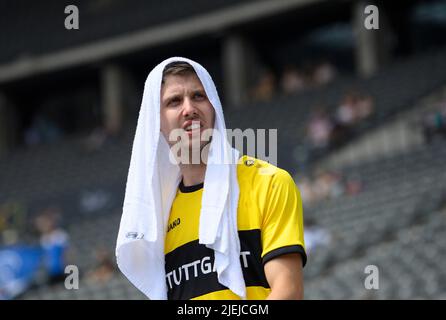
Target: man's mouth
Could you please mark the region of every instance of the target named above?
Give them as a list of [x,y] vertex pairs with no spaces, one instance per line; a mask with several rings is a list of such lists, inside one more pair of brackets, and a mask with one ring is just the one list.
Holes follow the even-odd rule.
[[191,125],[190,125],[185,128],[186,131],[191,131],[196,129],[200,129],[201,127],[200,123],[195,123]]
[[200,121],[193,121],[186,123],[186,125],[184,126],[183,127],[185,131],[190,132],[194,130],[198,130],[202,128],[202,125]]

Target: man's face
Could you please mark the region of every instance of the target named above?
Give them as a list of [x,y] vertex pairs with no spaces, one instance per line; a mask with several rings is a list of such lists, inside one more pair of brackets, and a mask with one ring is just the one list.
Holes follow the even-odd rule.
[[167,75],[161,88],[160,125],[162,133],[168,142],[170,146],[178,142],[178,138],[171,142],[169,136],[172,130],[179,129],[185,130],[182,137],[187,137],[186,141],[182,140],[182,144],[190,148],[193,146],[199,146],[201,150],[205,145],[209,143],[209,138],[203,137],[201,132],[215,128],[214,127],[215,111],[208,98],[201,82],[195,73],[185,75]]

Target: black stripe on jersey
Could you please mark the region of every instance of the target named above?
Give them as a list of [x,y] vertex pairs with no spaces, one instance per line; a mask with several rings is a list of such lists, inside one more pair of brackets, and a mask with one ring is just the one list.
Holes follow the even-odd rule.
[[302,258],[302,265],[305,266],[307,261],[307,257],[306,253],[304,249],[301,245],[288,245],[290,246],[286,246],[275,249],[267,253],[263,258],[263,265],[267,262],[279,256],[286,254],[293,253],[297,253],[301,254]]
[[[239,236],[241,245],[241,253],[242,251],[241,259],[242,267],[246,286],[261,286],[266,288],[270,288],[265,275],[261,256],[262,252],[261,237],[261,232],[258,228],[253,230],[246,230],[238,231]],[[244,268],[246,261],[248,264],[248,269]],[[244,254],[244,252],[248,252],[251,254]],[[246,260],[243,259],[245,255]]]
[[166,279],[168,291],[168,300],[185,300],[211,292],[225,289],[227,288],[218,283],[217,276],[213,271],[214,263],[214,251],[198,243],[198,239],[185,244],[177,248],[165,256],[165,261]]
[[[185,300],[213,292],[228,289],[219,283],[217,278],[217,274],[214,269],[214,251],[199,243],[195,240],[185,244],[166,254],[165,259],[166,279],[168,290],[168,299],[179,300]],[[269,289],[269,286],[264,273],[261,256],[261,237],[260,230],[250,230],[238,231],[241,245],[241,254],[240,259],[246,286],[262,286]]]
[[197,191],[203,188],[204,184],[205,183],[200,183],[195,185],[189,186],[185,186],[182,179],[179,185],[179,188],[182,193],[189,193]]

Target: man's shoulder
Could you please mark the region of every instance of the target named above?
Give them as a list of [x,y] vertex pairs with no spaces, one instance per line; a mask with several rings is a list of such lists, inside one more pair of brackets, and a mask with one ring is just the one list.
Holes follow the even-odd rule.
[[244,155],[239,160],[237,168],[238,179],[240,183],[242,180],[252,182],[269,184],[272,180],[285,183],[293,180],[290,174],[285,170],[265,161],[255,158],[250,156]]

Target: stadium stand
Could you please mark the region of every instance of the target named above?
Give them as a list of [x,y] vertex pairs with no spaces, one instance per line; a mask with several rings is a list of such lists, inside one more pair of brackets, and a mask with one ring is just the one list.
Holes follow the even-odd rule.
[[[446,51],[443,49],[429,54],[417,56],[400,62],[385,69],[370,79],[359,79],[355,77],[343,77],[326,86],[291,96],[280,96],[270,102],[259,103],[247,106],[246,115],[238,113],[229,112],[225,115],[229,124],[228,127],[239,128],[278,128],[278,143],[286,142],[290,145],[278,147],[285,153],[279,153],[281,164],[288,170],[294,170],[295,164],[292,160],[295,152],[299,152],[301,147],[304,142],[306,123],[310,114],[311,109],[320,104],[325,105],[330,110],[334,110],[345,92],[352,88],[357,88],[372,95],[375,100],[376,109],[373,115],[357,127],[354,132],[355,137],[377,125],[382,124],[400,111],[405,110],[416,100],[441,86],[446,80],[446,75],[443,71],[446,67],[446,62],[444,58]],[[310,157],[304,161],[309,162],[317,159]],[[297,164],[302,161],[297,160]]]
[[[25,1],[17,1],[0,4],[0,12],[8,12],[0,22],[0,33],[2,40],[2,52],[0,56],[0,62],[6,62],[18,56],[37,55],[92,43],[96,41],[123,35],[143,29],[168,23],[223,9],[232,5],[253,2],[253,0],[208,1],[198,0],[186,2],[132,0],[131,5],[126,1],[118,0],[94,2],[84,1],[71,1],[69,5],[76,5],[82,15],[82,26],[74,36],[67,37],[66,31],[63,27],[65,16],[61,16],[67,3],[52,0],[46,1],[45,6]],[[39,24],[34,23],[37,15],[39,19]],[[115,23],[116,16],[119,16],[119,23]]]
[[[423,292],[429,284],[424,277],[444,278],[442,267],[425,273],[420,271],[443,260],[445,244],[441,236],[445,221],[444,207],[446,198],[445,169],[444,159],[446,151],[444,141],[435,145],[421,148],[405,154],[369,163],[364,163],[342,169],[343,171],[358,175],[363,179],[365,191],[354,197],[341,197],[305,209],[306,217],[315,218],[318,224],[330,230],[335,236],[335,241],[321,250],[316,250],[314,256],[308,256],[315,264],[307,270],[308,295],[318,298],[351,298],[356,299],[365,298],[367,291],[359,285],[360,279],[364,280],[364,268],[371,264],[379,266],[384,275],[383,281],[390,287],[383,291],[379,290],[371,297],[387,299],[403,299],[409,297],[418,297],[429,298],[440,292]],[[439,250],[439,255],[428,258],[412,260],[412,275],[419,282],[426,281],[422,286],[410,287],[411,293],[404,291],[400,280],[404,273],[395,278],[386,273],[398,274],[398,269],[403,269],[408,267],[405,255],[420,254],[427,248],[426,238],[429,238],[432,250]],[[328,275],[325,281],[319,279],[319,275],[324,273],[324,268]],[[348,291],[348,287],[357,289],[357,293]],[[440,287],[435,289],[440,291],[445,289]],[[325,286],[329,287],[328,291],[324,291]],[[408,246],[413,246],[411,250],[407,250]]]

